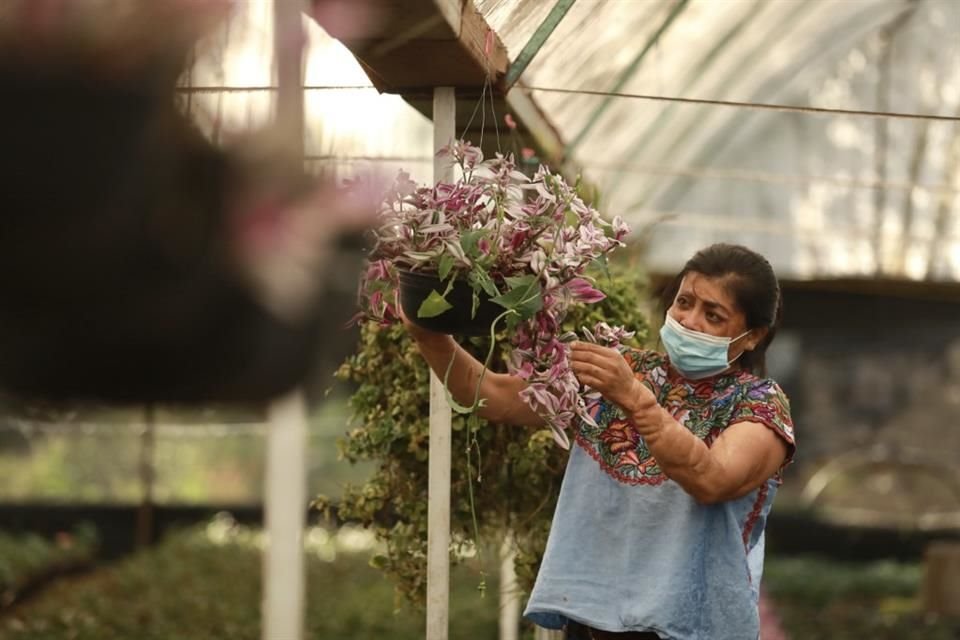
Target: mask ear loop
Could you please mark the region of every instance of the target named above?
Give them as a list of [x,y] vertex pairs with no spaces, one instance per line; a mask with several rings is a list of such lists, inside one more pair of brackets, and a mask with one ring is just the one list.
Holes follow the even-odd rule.
[[[737,337],[732,339],[728,345],[728,347],[738,340],[751,333],[753,329],[749,329]],[[728,366],[732,365],[735,362],[746,353],[749,349],[743,349],[736,357],[728,361]],[[753,351],[750,348],[749,351]]]

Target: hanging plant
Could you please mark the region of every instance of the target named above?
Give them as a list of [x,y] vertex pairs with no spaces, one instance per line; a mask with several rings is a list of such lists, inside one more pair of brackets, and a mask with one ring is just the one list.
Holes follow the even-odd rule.
[[[508,370],[529,383],[521,397],[550,427],[557,442],[568,448],[567,429],[577,417],[590,421],[577,381],[569,365],[569,343],[577,334],[561,331],[561,322],[573,304],[598,302],[605,297],[586,270],[592,265],[605,272],[608,255],[622,245],[629,228],[619,217],[607,222],[577,194],[577,189],[542,164],[531,178],[518,170],[512,157],[500,155],[485,161],[479,149],[464,141],[457,141],[437,152],[456,166],[461,177],[453,183],[440,182],[431,187],[419,186],[401,171],[383,203],[368,267],[361,284],[361,317],[384,325],[398,320],[398,304],[412,321],[432,330],[465,335],[494,334],[501,322],[511,339]],[[483,402],[476,397],[469,407],[450,399],[453,409],[468,414]],[[602,337],[616,341],[619,330],[610,329]],[[493,351],[492,340],[484,362],[489,366]]]

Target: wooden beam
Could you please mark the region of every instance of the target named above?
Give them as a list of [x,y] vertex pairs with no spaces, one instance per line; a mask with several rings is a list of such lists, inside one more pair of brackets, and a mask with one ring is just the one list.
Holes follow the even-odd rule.
[[461,30],[463,8],[466,3],[465,0],[433,0],[433,1],[440,13],[450,26],[454,33],[459,34]]
[[[509,112],[517,124],[522,145],[533,148],[541,160],[568,174],[577,172],[565,166],[564,142],[551,122],[520,83],[511,91],[506,92],[505,81],[509,60],[503,42],[490,28],[472,0],[313,0],[313,17],[332,36],[338,39],[351,51],[380,91],[400,94],[412,106],[429,119],[433,118],[434,86],[456,87],[455,135],[479,145],[482,131],[482,150],[488,158],[498,151],[497,128],[501,130],[499,150],[515,153],[511,140],[516,140],[505,127],[504,117]],[[333,20],[347,10],[365,14],[366,20]],[[489,77],[490,85],[482,111],[478,109],[484,85]],[[339,11],[329,10],[334,5],[339,5]]]
[[338,39],[349,49],[364,68],[375,86],[382,92],[404,94],[411,91],[427,91],[439,86],[462,88],[480,88],[489,80],[501,93],[509,61],[506,48],[471,0],[352,0],[349,10],[373,16],[365,30],[326,17],[332,13],[322,10],[325,5],[336,0],[314,0],[314,16],[330,35]]

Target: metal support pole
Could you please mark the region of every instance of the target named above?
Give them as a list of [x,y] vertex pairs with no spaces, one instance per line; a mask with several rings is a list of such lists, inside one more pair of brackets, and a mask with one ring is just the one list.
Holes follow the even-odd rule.
[[[269,408],[264,508],[265,512],[266,546],[263,556],[263,586],[261,639],[266,640],[299,640],[303,637],[305,572],[303,542],[306,506],[306,469],[307,411],[302,391],[296,390],[276,401]],[[301,2],[294,0],[274,0],[273,13],[275,71],[277,86],[274,132],[288,153],[299,158],[303,157],[303,92],[302,69],[303,45]]]
[[[428,481],[428,527],[426,640],[447,640],[449,629],[449,582],[451,439],[451,412],[442,382],[432,371],[430,381],[430,407]],[[449,144],[455,136],[455,93],[452,87],[439,87],[434,90],[433,114],[435,150]],[[438,158],[434,165],[434,181],[453,181],[453,168],[444,166]]]

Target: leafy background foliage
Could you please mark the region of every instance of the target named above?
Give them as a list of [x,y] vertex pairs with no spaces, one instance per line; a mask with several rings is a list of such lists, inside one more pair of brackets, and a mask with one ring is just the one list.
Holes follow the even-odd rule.
[[23,589],[29,588],[31,582],[59,569],[66,569],[73,566],[82,566],[92,562],[97,550],[97,537],[93,528],[85,524],[80,524],[71,532],[60,532],[55,540],[49,540],[39,535],[31,533],[12,533],[0,530],[0,609],[13,602]]
[[[87,574],[65,577],[29,599],[0,612],[0,638],[7,640],[205,640],[209,639],[258,640],[261,632],[262,530],[235,525],[225,513],[208,523],[169,534],[160,544]],[[960,636],[960,621],[924,613],[918,596],[922,574],[921,564],[884,561],[865,564],[839,563],[833,559],[810,556],[787,558],[768,557],[763,583],[791,640],[954,640]],[[391,587],[378,571],[368,566],[373,544],[353,526],[335,530],[311,529],[305,537],[307,591],[305,629],[308,638],[423,640],[423,614],[404,603],[394,606]],[[498,605],[496,597],[476,597],[476,558],[451,570],[450,638],[496,638]],[[8,558],[17,553],[31,553],[37,542],[23,538],[6,541],[2,550]],[[533,628],[524,623],[520,637],[532,640]]]
[[[427,502],[427,469],[429,421],[429,370],[401,325],[382,327],[370,323],[363,327],[357,352],[339,368],[338,378],[358,385],[351,401],[352,427],[340,444],[342,455],[351,462],[374,461],[378,468],[366,484],[347,487],[337,507],[340,519],[361,522],[373,529],[387,550],[372,561],[394,579],[400,593],[412,602],[423,603],[426,583]],[[538,568],[569,452],[555,446],[550,431],[489,423],[474,416],[454,415],[452,423],[451,533],[454,561],[476,548],[496,548],[509,530],[513,532],[518,546],[517,569],[522,588],[529,589]],[[644,279],[638,268],[614,262],[610,277],[600,276],[597,285],[608,296],[599,303],[573,307],[564,322],[564,329],[577,329],[603,321],[637,331],[633,344],[638,347],[647,336],[647,321],[643,312]],[[504,351],[509,339],[500,333],[491,369],[505,371]],[[472,338],[459,341],[481,360],[489,346],[486,339]],[[483,551],[480,562],[490,573],[499,563],[491,552]],[[473,517],[476,513],[481,541],[474,540]],[[316,502],[321,509],[334,506],[322,495]],[[470,506],[470,489],[474,493],[475,509]],[[473,447],[468,459],[468,443]]]
[[[229,517],[216,517],[208,525],[198,525],[169,534],[161,543],[87,574],[62,578],[35,596],[6,611],[0,609],[0,637],[4,640],[257,640],[261,638],[262,557],[263,531],[229,524]],[[335,531],[310,530],[306,536],[306,594],[305,638],[419,640],[423,639],[423,615],[409,607],[395,609],[390,585],[367,563],[371,551],[354,528],[348,527]],[[473,576],[469,566],[452,571],[450,638],[491,638],[496,637],[497,607],[475,597]]]

